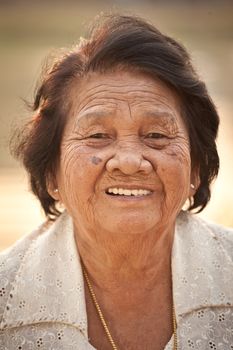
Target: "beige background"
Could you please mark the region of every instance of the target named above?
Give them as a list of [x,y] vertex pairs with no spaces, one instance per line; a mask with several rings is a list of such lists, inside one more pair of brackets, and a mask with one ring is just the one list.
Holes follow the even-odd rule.
[[194,62],[201,76],[205,80],[221,116],[221,126],[218,140],[218,144],[221,161],[221,169],[219,177],[213,188],[213,194],[211,202],[202,215],[210,219],[229,226],[233,225],[232,207],[233,189],[232,183],[233,175],[233,100],[233,88],[232,84],[233,72],[233,6],[229,2],[219,1],[195,2],[197,5],[191,5],[192,2],[164,1],[162,6],[160,1],[142,2],[128,1],[114,1],[89,3],[85,1],[85,6],[75,1],[39,2],[12,2],[12,6],[0,4],[0,55],[1,59],[0,72],[0,139],[0,250],[7,247],[24,234],[31,231],[44,219],[38,203],[29,192],[25,173],[9,155],[8,146],[9,135],[16,124],[25,119],[29,115],[22,99],[32,101],[34,89],[45,57],[52,51],[58,48],[74,44],[80,35],[84,36],[87,29],[87,25],[92,18],[101,11],[118,10],[125,13],[134,13],[146,18],[156,25],[163,31],[183,42],[192,54]]

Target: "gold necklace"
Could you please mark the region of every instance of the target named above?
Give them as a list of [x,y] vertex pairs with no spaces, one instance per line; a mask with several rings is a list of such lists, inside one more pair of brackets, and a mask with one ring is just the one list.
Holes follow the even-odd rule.
[[[96,296],[93,289],[91,284],[86,270],[82,261],[81,262],[83,272],[89,291],[93,302],[97,311],[99,317],[104,329],[108,339],[112,346],[113,350],[118,350],[118,349],[113,339],[109,330],[100,307],[97,301]],[[177,328],[175,312],[174,305],[172,307],[172,315],[173,329],[174,335],[173,350],[178,350],[177,333]]]

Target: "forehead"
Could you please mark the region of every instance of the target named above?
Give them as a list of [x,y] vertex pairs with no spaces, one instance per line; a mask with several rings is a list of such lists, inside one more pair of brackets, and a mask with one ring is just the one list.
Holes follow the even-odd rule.
[[90,73],[78,83],[74,83],[71,89],[70,96],[72,104],[72,114],[77,118],[87,117],[95,113],[100,116],[106,114],[117,114],[125,108],[129,108],[131,112],[135,114],[145,112],[149,115],[156,114],[163,114],[175,118],[176,120],[181,119],[180,114],[180,101],[177,95],[160,80],[156,80],[142,73],[138,72],[116,71],[117,72],[104,74],[96,73]]

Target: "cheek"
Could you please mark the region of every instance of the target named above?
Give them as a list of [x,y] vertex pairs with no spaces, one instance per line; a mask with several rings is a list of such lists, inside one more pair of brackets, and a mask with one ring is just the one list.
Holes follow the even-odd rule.
[[179,145],[176,145],[171,148],[164,151],[159,165],[157,170],[161,180],[163,183],[167,196],[172,197],[185,197],[189,193],[191,166],[191,162],[190,155],[188,147],[183,147]]
[[102,159],[100,157],[94,156],[90,158],[92,159],[91,160],[92,164],[93,164],[97,165],[102,162]]
[[83,179],[90,171],[90,169],[95,169],[97,165],[101,163],[102,159],[97,156],[93,156],[93,152],[81,145],[68,145],[62,149],[61,156],[60,167],[60,171],[65,179],[73,176]]
[[88,199],[94,191],[94,187],[100,173],[103,162],[101,158],[97,156],[93,156],[93,152],[87,151],[84,147],[80,146],[72,146],[63,148],[61,158],[59,170],[57,176],[58,186],[62,194],[63,200],[66,203],[82,202]]
[[167,161],[175,168],[177,167],[179,170],[180,166],[183,170],[183,172],[190,171],[191,162],[190,153],[189,147],[185,146],[184,148],[182,145],[175,145],[170,149],[166,150]]

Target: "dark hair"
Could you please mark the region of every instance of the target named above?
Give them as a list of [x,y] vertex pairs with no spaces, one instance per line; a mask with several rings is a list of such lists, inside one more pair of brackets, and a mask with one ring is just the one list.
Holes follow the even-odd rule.
[[119,67],[129,70],[138,70],[164,82],[177,93],[181,100],[183,116],[189,132],[192,166],[199,168],[200,184],[189,206],[189,210],[196,209],[200,212],[205,207],[210,198],[210,184],[217,175],[219,166],[219,160],[215,142],[219,123],[219,118],[214,105],[208,93],[205,85],[199,78],[191,64],[191,60],[185,48],[175,40],[163,34],[152,25],[136,16],[113,15],[105,16],[98,20],[91,31],[88,39],[82,39],[78,45],[53,63],[52,67],[45,74],[36,94],[33,107],[34,115],[24,128],[19,139],[15,142],[13,151],[15,156],[21,159],[30,176],[31,189],[38,198],[48,218],[53,219],[60,214],[56,202],[49,194],[47,190],[47,178],[53,176],[60,154],[60,145],[65,122],[70,109],[71,103],[67,98],[71,82],[80,78],[93,71],[103,73]]

